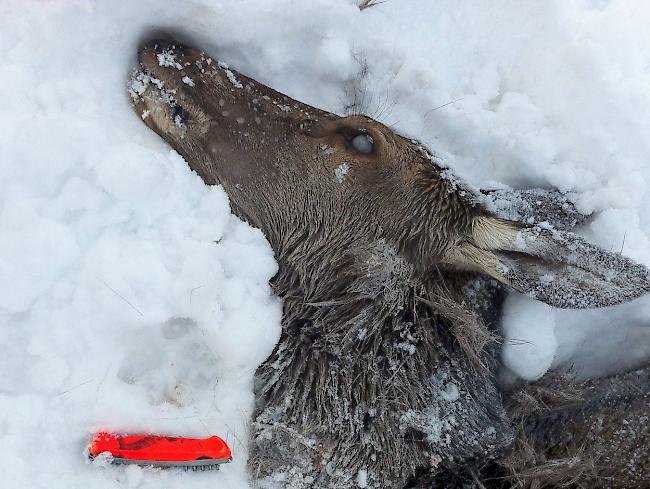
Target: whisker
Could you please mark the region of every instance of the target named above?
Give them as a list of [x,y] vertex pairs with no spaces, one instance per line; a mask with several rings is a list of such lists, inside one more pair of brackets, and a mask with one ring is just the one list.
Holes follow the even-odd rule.
[[464,97],[461,97],[441,105],[428,110],[424,115],[423,118],[426,118],[430,113],[434,111],[445,107],[453,104],[464,99]]

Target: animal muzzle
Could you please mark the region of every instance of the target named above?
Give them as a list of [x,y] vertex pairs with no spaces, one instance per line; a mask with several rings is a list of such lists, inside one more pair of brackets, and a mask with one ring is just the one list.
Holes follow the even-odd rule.
[[153,40],[143,45],[138,52],[139,67],[132,72],[129,89],[137,110],[146,124],[174,146],[178,139],[196,138],[206,134],[210,128],[209,118],[204,108],[204,103],[201,91],[196,89],[202,69],[200,52],[172,41],[162,40]]
[[260,226],[262,222],[260,215],[269,202],[278,202],[293,182],[305,180],[307,170],[302,163],[305,154],[315,154],[318,150],[318,126],[338,117],[292,99],[232,69],[225,63],[217,61],[203,52],[170,40],[158,39],[145,43],[138,51],[139,66],[133,71],[128,87],[136,111],[146,124],[170,144],[207,183],[223,185],[235,207],[243,209],[239,215]]
[[171,40],[156,39],[145,43],[138,51],[139,68],[134,71],[131,80],[130,92],[145,122],[173,145],[168,139],[197,138],[211,131],[242,139],[262,140],[265,133],[282,136],[305,127],[312,121],[320,117],[331,118],[336,116],[297,101],[235,71],[225,63],[217,61],[200,51]]

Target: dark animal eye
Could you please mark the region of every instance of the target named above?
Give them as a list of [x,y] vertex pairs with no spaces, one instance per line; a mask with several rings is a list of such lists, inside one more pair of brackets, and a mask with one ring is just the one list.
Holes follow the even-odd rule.
[[373,152],[374,144],[373,138],[369,134],[365,133],[360,133],[350,138],[350,145],[357,151],[363,154],[370,154]]

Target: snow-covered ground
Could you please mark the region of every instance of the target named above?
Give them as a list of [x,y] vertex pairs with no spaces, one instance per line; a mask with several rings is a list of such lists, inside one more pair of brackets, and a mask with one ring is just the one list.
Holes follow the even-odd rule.
[[[131,110],[125,84],[139,44],[154,29],[172,31],[256,79],[305,102],[342,114],[355,98],[367,113],[445,154],[455,171],[476,186],[555,187],[571,194],[582,212],[596,215],[582,232],[595,243],[650,264],[650,5],[643,0],[559,0],[555,1],[391,0],[360,12],[354,0],[128,1],[48,1],[0,0],[0,189],[0,486],[16,488],[245,488],[246,425],[252,405],[251,375],[278,339],[281,304],[271,295],[268,281],[276,269],[271,250],[261,234],[230,215],[226,194],[219,188],[208,188]],[[536,378],[549,366],[574,364],[581,375],[600,375],[638,362],[650,356],[650,297],[604,311],[557,311],[513,294],[506,307],[506,364],[521,377]],[[234,462],[216,474],[85,465],[82,453],[88,434],[99,428],[202,436],[214,432],[227,438],[235,454]]]

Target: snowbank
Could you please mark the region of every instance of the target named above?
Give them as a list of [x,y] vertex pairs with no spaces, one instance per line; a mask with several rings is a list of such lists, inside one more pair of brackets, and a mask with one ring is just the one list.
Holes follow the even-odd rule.
[[[278,339],[281,304],[271,296],[268,280],[277,268],[263,235],[231,216],[223,190],[206,187],[131,110],[124,86],[139,44],[154,28],[171,31],[272,87],[312,104],[342,114],[355,99],[364,111],[446,155],[453,169],[476,186],[556,187],[571,194],[581,211],[597,215],[583,233],[595,242],[650,265],[650,139],[650,33],[646,24],[650,9],[645,2],[592,0],[527,3],[502,0],[481,4],[471,1],[387,2],[360,13],[352,0],[206,1],[25,2],[2,0],[0,23],[2,114],[0,122],[0,469],[5,487],[55,488],[151,487],[248,487],[245,475],[246,424],[252,404],[251,375]],[[508,365],[526,379],[540,375],[548,366],[573,363],[586,376],[646,359],[650,352],[650,299],[598,312],[546,312],[514,295],[506,315]],[[82,452],[88,433],[99,428],[202,436],[214,432],[228,438],[236,460],[218,474],[129,468],[98,468],[83,464]]]

